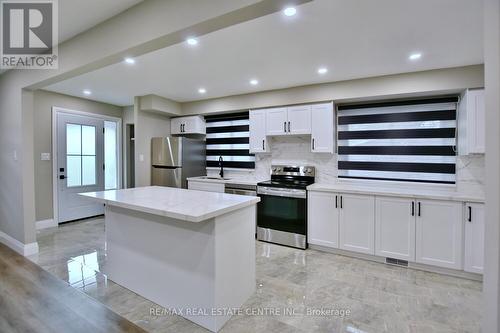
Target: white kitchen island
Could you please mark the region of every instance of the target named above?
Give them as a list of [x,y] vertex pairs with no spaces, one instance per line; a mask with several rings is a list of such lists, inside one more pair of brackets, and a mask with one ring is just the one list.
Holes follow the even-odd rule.
[[80,195],[102,202],[106,205],[105,216],[107,251],[107,260],[104,271],[111,280],[164,307],[216,333],[228,321],[235,309],[241,306],[255,291],[255,233],[256,205],[260,199],[255,197],[206,192],[164,187],[151,187],[84,193]]

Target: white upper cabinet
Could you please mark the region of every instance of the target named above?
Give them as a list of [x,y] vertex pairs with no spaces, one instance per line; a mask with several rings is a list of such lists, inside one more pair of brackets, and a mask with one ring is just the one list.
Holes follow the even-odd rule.
[[327,247],[338,248],[339,236],[339,222],[338,201],[339,195],[327,192],[317,192],[309,191],[308,196],[308,243]]
[[417,200],[416,203],[416,262],[426,264],[444,267],[454,269],[462,269],[463,229],[462,210],[463,204],[458,202],[431,200]]
[[289,107],[287,112],[288,116],[287,128],[288,134],[296,135],[307,134],[311,134],[311,105],[303,105],[297,106]]
[[206,126],[204,118],[201,116],[190,116],[186,117],[171,118],[171,135],[197,134],[206,134]]
[[459,155],[479,154],[485,153],[485,96],[484,89],[477,89],[473,90],[467,90],[463,95],[458,110],[458,151]]
[[251,110],[249,113],[249,133],[250,131],[249,140],[249,147],[250,153],[261,153],[268,152],[269,148],[268,141],[266,135],[266,112],[265,108],[260,110]]
[[375,237],[374,232],[375,220],[375,200],[374,196],[366,195],[340,194],[339,199],[339,245],[340,249],[367,254],[375,255]]
[[333,103],[327,103],[323,104],[311,105],[311,151],[318,153],[334,153],[334,140],[335,136],[334,125],[334,120]]
[[276,135],[285,135],[288,133],[287,130],[288,121],[287,108],[274,108],[266,110],[266,127],[267,125],[266,131],[267,135],[271,136]]
[[408,198],[386,197],[376,197],[375,241],[375,254],[379,256],[411,261],[415,261],[415,217],[416,213],[415,200]]
[[267,110],[267,135],[271,136],[284,135],[302,135],[311,134],[311,105],[303,105],[301,106],[296,106],[285,108],[272,108]]
[[464,270],[470,272],[482,274],[484,265],[484,253],[485,249],[484,245],[485,231],[485,217],[484,204],[470,203],[465,204],[465,243]]

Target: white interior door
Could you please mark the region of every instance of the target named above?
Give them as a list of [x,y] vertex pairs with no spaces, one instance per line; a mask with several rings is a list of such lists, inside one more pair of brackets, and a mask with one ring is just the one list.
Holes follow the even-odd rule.
[[105,185],[104,166],[104,120],[83,116],[58,113],[57,118],[57,131],[56,135],[57,141],[57,182],[58,223],[70,221],[103,214],[105,209],[101,203],[94,203],[79,196],[77,193],[104,190]]

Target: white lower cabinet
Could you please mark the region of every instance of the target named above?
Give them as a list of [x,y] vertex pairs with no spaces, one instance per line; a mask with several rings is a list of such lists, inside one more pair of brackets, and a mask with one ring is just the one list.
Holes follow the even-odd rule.
[[336,194],[328,192],[309,192],[308,197],[308,242],[311,244],[336,248],[338,248],[339,230],[339,217],[338,210],[335,206],[335,200],[339,198]]
[[432,265],[455,269],[462,269],[463,230],[462,209],[462,203],[458,202],[431,200],[417,200],[416,215],[416,262],[419,263]]
[[365,195],[341,194],[339,200],[339,245],[340,249],[367,254],[375,254],[375,237],[374,233],[375,207],[375,196]]
[[468,272],[479,273],[483,274],[484,257],[485,217],[484,204],[470,203],[466,203],[465,208],[465,239],[464,262],[464,270]]
[[308,240],[310,244],[397,259],[424,264],[482,274],[484,262],[484,204],[472,203],[464,203],[456,201],[434,200],[423,200],[400,197],[389,197],[359,194],[350,194],[315,191],[308,191]]
[[375,205],[376,216],[375,221],[375,254],[379,256],[411,261],[415,261],[415,201],[409,198],[387,197],[377,197]]
[[224,183],[220,183],[201,181],[197,181],[189,180],[188,183],[188,189],[193,190],[224,193],[225,189],[225,187]]

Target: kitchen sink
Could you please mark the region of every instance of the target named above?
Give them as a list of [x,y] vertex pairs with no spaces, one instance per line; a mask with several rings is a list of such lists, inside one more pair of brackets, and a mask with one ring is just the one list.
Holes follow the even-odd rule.
[[216,180],[229,180],[232,178],[219,177],[207,176],[198,177],[201,179]]

